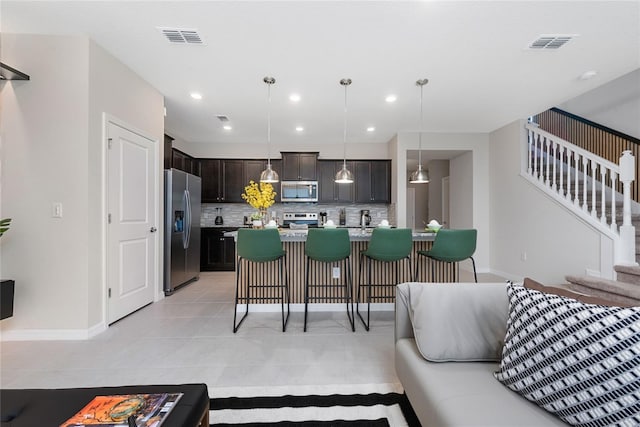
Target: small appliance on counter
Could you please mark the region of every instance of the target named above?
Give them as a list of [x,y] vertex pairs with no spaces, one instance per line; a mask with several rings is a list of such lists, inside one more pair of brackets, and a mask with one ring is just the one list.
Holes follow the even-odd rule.
[[360,210],[360,226],[364,228],[370,226],[371,221],[370,210],[366,209],[368,210]]
[[327,222],[327,212],[320,212],[319,215],[318,225],[319,227],[323,227]]
[[339,225],[341,226],[345,226],[346,224],[346,212],[344,208],[341,208],[339,214]]
[[287,227],[292,228],[291,225],[294,224],[294,229],[296,225],[307,225],[307,227],[318,227],[318,213],[309,213],[287,212],[283,212],[283,227]]
[[221,215],[221,209],[223,208],[217,207],[216,210],[216,216],[214,221],[215,225],[223,225],[223,218]]

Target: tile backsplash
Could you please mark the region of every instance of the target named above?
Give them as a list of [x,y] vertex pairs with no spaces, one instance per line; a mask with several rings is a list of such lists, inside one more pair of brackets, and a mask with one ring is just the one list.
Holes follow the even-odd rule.
[[[268,209],[268,214],[270,218],[274,212],[281,224],[283,212],[327,212],[327,219],[333,220],[335,224],[339,224],[339,214],[341,209],[345,209],[346,215],[346,226],[353,227],[358,227],[360,224],[360,210],[365,209],[370,210],[371,220],[370,226],[377,226],[381,221],[387,219],[393,226],[396,223],[389,218],[388,205],[374,204],[348,204],[342,205],[314,203],[291,203],[287,204],[277,203]],[[213,227],[217,212],[216,208],[220,208],[224,226],[235,227],[239,227],[243,225],[244,216],[249,216],[256,211],[245,203],[221,203],[213,204],[203,203],[201,213],[201,227]]]

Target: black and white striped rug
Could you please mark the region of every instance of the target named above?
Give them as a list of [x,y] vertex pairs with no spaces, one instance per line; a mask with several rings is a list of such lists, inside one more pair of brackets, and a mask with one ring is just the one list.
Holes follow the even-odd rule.
[[344,387],[337,387],[336,393],[327,393],[331,388],[324,386],[312,394],[299,394],[310,389],[288,390],[290,393],[278,395],[275,389],[264,395],[246,396],[246,388],[243,397],[232,397],[221,395],[219,391],[210,401],[210,427],[234,426],[251,427],[278,426],[325,427],[329,426],[336,427],[421,427],[403,391],[394,391],[380,390],[380,386],[376,392],[367,392],[372,389],[365,387],[355,387],[366,393],[345,393]]

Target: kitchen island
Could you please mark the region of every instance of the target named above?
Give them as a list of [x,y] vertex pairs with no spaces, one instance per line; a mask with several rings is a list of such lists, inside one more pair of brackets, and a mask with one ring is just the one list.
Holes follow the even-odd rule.
[[[395,298],[393,286],[399,283],[413,281],[413,275],[416,260],[420,261],[418,281],[430,281],[431,273],[426,258],[415,254],[419,250],[428,250],[435,239],[435,233],[429,232],[413,231],[413,248],[411,256],[411,274],[407,272],[406,262],[399,263],[398,278],[396,280],[396,266],[390,263],[376,262],[372,263],[372,283],[391,285],[387,288],[374,288],[375,303],[385,303],[390,307]],[[286,268],[289,284],[291,304],[304,304],[305,265],[306,261],[304,246],[307,235],[307,230],[282,229],[279,230],[283,246],[287,253]],[[353,296],[357,296],[357,285],[359,281],[360,253],[367,248],[373,229],[349,228],[349,234],[351,245],[351,258],[350,262],[353,280]],[[240,280],[244,280],[247,273],[252,283],[277,283],[277,263],[253,263],[247,268],[243,267]],[[339,262],[324,266],[320,264],[314,265],[312,281],[316,283],[325,283],[333,285],[340,285],[344,283],[345,274]],[[323,296],[325,304],[341,303],[342,292],[340,287],[327,287]],[[275,288],[265,288],[259,296],[265,304],[274,304],[279,302]],[[435,274],[438,281],[450,281],[451,271],[437,262]],[[236,237],[238,232],[227,232],[226,237]]]

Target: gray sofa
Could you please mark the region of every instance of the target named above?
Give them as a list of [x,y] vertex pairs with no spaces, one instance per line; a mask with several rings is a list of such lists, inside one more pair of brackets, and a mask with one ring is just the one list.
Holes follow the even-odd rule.
[[[494,378],[493,373],[498,369],[500,353],[505,332],[508,313],[508,302],[505,283],[485,284],[442,284],[404,283],[397,286],[395,334],[395,366],[397,374],[412,406],[424,427],[458,426],[567,426],[563,421],[508,389]],[[423,352],[433,360],[447,360],[442,362],[426,361]]]

